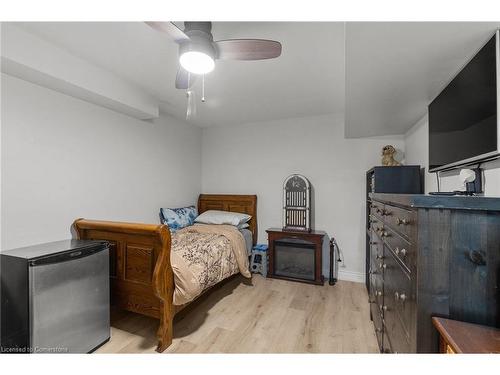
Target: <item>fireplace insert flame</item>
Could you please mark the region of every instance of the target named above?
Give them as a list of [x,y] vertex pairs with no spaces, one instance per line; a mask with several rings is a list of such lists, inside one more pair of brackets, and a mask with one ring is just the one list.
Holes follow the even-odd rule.
[[290,238],[283,238],[275,242],[274,254],[275,258],[274,263],[274,275],[306,280],[315,280],[315,244],[306,240]]

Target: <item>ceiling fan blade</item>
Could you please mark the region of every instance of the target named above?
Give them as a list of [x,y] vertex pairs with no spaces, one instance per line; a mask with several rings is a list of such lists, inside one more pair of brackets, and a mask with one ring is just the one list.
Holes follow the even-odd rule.
[[181,67],[179,67],[176,78],[175,87],[178,89],[187,89],[191,87],[194,83],[196,80],[196,75],[189,72]]
[[187,35],[172,22],[145,22],[147,25],[156,30],[167,34],[177,43],[181,43],[190,39]]
[[258,60],[275,58],[281,55],[282,48],[281,43],[273,40],[253,39],[230,39],[228,40],[222,40],[215,42],[217,53],[217,58],[225,60]]

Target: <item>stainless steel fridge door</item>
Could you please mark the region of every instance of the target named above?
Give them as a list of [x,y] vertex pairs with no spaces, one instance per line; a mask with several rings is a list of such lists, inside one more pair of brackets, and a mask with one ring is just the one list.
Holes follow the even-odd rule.
[[106,341],[110,336],[109,250],[106,249],[86,256],[57,263],[42,264],[30,267],[30,301],[31,349],[36,353],[87,353]]

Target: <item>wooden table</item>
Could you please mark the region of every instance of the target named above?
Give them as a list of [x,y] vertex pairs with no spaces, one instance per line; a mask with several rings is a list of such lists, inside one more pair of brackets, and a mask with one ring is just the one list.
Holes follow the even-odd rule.
[[440,353],[454,354],[457,353],[500,353],[500,329],[492,327],[452,320],[443,318],[433,317],[432,321],[440,336]]

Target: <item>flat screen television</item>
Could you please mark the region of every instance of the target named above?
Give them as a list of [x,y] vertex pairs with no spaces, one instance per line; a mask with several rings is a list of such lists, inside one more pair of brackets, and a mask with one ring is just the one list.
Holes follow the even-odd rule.
[[433,172],[457,167],[500,156],[500,128],[498,114],[500,108],[498,99],[500,70],[499,65],[499,30],[494,35],[451,81],[435,99],[428,105],[429,129],[429,171]]

